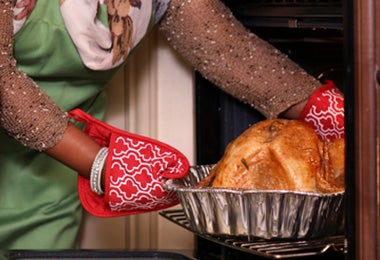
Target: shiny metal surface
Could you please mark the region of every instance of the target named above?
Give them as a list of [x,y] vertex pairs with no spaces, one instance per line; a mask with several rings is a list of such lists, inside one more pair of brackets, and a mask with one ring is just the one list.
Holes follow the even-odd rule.
[[320,194],[286,191],[249,191],[225,189],[199,188],[194,188],[197,183],[208,175],[211,165],[192,167],[188,176],[183,179],[169,179],[164,181],[165,189],[177,191],[183,209],[191,227],[195,232],[213,235],[244,236],[249,238],[254,237],[268,239],[290,239],[313,238],[344,234],[344,193]]
[[194,233],[198,236],[218,244],[237,250],[254,255],[271,259],[286,259],[293,258],[304,259],[306,257],[322,255],[328,259],[332,257],[335,259],[342,259],[346,253],[347,248],[345,237],[341,235],[320,238],[308,239],[301,239],[297,240],[291,239],[281,239],[267,240],[260,238],[256,238],[247,240],[247,237],[227,236],[218,236],[195,232],[191,228],[186,216],[182,209],[178,210],[164,210],[159,213],[161,216],[174,223]]

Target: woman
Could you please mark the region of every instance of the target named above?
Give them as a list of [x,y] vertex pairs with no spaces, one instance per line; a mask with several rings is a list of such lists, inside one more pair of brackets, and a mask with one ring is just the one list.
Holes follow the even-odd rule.
[[[0,0],[0,40],[1,44],[0,61],[1,90],[0,121],[5,133],[1,133],[0,182],[1,188],[0,243],[3,249],[60,249],[75,248],[82,211],[81,204],[94,215],[107,217],[146,212],[172,206],[176,203],[171,195],[161,191],[157,185],[162,177],[179,177],[185,175],[188,165],[186,158],[172,147],[154,140],[119,131],[95,119],[102,118],[105,107],[105,99],[102,91],[116,71],[127,61],[130,53],[156,23],[171,44],[196,69],[226,92],[251,105],[269,118],[278,117],[299,118],[310,123],[322,137],[329,138],[341,137],[343,133],[343,99],[341,94],[331,82],[323,85],[270,45],[247,31],[219,0],[186,1],[180,0],[154,0],[150,1],[128,0],[88,1],[78,0]],[[133,201],[118,200],[112,180],[116,176],[122,178],[126,175],[121,169],[133,164],[138,168],[145,164],[150,179],[145,179],[142,184],[149,187],[149,198],[138,197]],[[69,121],[69,117],[88,123],[85,132]],[[158,156],[144,153],[141,148],[150,147],[163,152]],[[134,194],[132,184],[118,186],[122,192]],[[128,163],[118,162],[118,154],[128,152]],[[77,190],[77,176],[79,172],[79,201]]]

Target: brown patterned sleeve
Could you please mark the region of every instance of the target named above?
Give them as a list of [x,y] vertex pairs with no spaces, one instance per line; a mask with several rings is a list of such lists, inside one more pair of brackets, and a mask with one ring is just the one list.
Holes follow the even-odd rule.
[[17,68],[16,61],[13,56],[13,0],[0,0],[0,99],[0,126],[12,137],[24,145],[40,151],[46,150],[57,144],[61,139],[68,125],[68,118],[65,112],[56,105],[34,82],[31,78]]
[[225,91],[238,99],[251,105],[268,118],[276,117],[294,105],[306,100],[315,89],[322,84],[307,73],[285,55],[268,43],[248,31],[233,15],[229,9],[218,0],[204,0],[200,1],[194,0],[185,1],[181,0],[171,0],[169,8],[160,25],[160,29],[165,35],[169,43],[197,70],[205,77]]

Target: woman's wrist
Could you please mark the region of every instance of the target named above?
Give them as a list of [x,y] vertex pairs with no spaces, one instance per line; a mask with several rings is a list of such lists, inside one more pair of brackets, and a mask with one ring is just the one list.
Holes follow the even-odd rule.
[[106,147],[102,147],[97,154],[93,162],[90,175],[90,184],[91,190],[95,193],[101,196],[104,192],[104,184],[103,186],[104,181],[104,177],[103,171],[107,158],[108,152],[108,148]]
[[307,100],[305,100],[301,102],[292,106],[286,110],[286,111],[282,113],[282,117],[284,117],[290,119],[298,119],[303,109],[307,103]]
[[48,155],[64,164],[77,172],[82,176],[86,178],[90,178],[91,169],[95,158],[97,154],[101,148],[101,146],[93,140],[85,133],[79,128],[70,122],[61,140],[53,147],[45,151]]

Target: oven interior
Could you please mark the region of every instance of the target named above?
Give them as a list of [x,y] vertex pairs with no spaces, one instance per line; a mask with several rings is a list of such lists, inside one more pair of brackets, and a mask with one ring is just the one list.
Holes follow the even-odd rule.
[[[230,7],[236,17],[254,33],[266,40],[286,54],[309,73],[318,78],[322,82],[327,79],[333,80],[338,87],[343,90],[344,78],[346,69],[345,65],[343,15],[343,7],[340,0],[225,0],[226,5]],[[243,104],[222,92],[202,77],[199,73],[195,72],[196,98],[197,164],[204,164],[215,163],[222,155],[227,144],[244,130],[257,121],[264,119],[263,116],[249,106]]]
[[[329,79],[334,81],[339,88],[343,89],[345,72],[344,31],[344,8],[341,0],[224,0],[225,3],[239,20],[254,33],[272,44],[285,53],[308,72],[321,80]],[[250,107],[223,93],[198,73],[194,72],[196,92],[196,159],[198,165],[211,164],[215,163],[221,158],[227,144],[254,123],[264,119],[262,115]],[[339,259],[344,259],[346,251],[345,246],[346,242],[343,234],[335,237],[318,239],[314,241],[248,241],[243,238],[223,238],[196,234],[196,257],[200,259],[282,259],[286,258],[323,259],[329,256]],[[177,224],[189,229],[185,219],[181,211],[167,211],[160,214]]]

